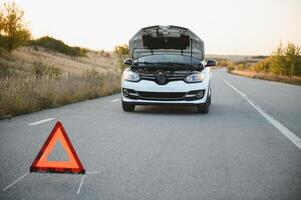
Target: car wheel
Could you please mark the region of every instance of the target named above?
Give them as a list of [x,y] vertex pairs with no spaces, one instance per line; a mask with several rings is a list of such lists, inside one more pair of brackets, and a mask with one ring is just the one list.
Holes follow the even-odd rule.
[[135,107],[135,105],[129,104],[123,101],[122,102],[122,107],[125,112],[130,112],[134,111]]
[[212,97],[211,93],[209,97],[208,98],[208,102],[210,106],[211,104],[211,95]]
[[211,101],[211,97],[212,96],[208,97],[206,103],[202,104],[197,106],[197,112],[201,114],[205,114],[209,113],[209,108]]

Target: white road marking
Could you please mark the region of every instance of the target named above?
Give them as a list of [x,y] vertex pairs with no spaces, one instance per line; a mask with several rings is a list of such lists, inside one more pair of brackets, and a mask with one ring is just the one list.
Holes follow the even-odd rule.
[[30,173],[28,172],[26,173],[15,181],[10,184],[2,190],[3,192],[7,190],[15,184],[20,181]]
[[38,121],[27,124],[30,125],[38,125],[46,122],[51,121],[57,118],[48,118],[46,119],[45,119]]
[[89,172],[86,172],[86,174],[97,174],[102,172],[100,171],[93,171]]
[[118,99],[115,99],[111,100],[111,102],[120,102],[122,100]]
[[80,192],[84,181],[86,175],[83,175],[82,179],[81,180],[80,184],[77,191],[77,196]]
[[301,149],[301,139],[297,136],[291,131],[274,118],[258,105],[251,100],[248,96],[240,91],[227,81],[221,77],[221,79],[225,82],[234,90],[239,94],[253,107],[268,121],[276,128],[293,143],[300,149]]

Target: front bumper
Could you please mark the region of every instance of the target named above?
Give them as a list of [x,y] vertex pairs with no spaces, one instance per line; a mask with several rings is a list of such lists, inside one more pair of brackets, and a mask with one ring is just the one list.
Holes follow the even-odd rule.
[[202,100],[188,101],[161,101],[139,100],[135,100],[129,99],[123,96],[122,97],[122,101],[126,102],[127,104],[138,105],[164,105],[187,106],[197,105],[201,105],[206,103],[206,100]]
[[[152,81],[142,80],[138,83],[134,82],[130,82],[124,81],[122,84],[122,90],[121,92],[123,101],[129,104],[138,105],[199,105],[205,103],[208,95],[209,87],[209,81],[204,81],[200,83],[194,83],[188,84],[183,81],[179,81],[171,82],[165,85],[158,85]],[[196,95],[198,91],[202,91],[204,95],[196,97]],[[125,88],[127,90],[128,94],[123,93]]]

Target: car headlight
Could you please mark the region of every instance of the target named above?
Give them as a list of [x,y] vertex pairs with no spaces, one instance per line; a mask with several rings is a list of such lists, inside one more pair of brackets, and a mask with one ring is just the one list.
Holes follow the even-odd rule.
[[199,72],[192,74],[187,76],[184,80],[189,83],[194,83],[201,82],[205,79],[205,75],[203,73]]
[[123,75],[125,77],[123,77],[125,81],[138,82],[140,80],[140,76],[139,74],[129,70],[128,70],[126,71],[125,71]]

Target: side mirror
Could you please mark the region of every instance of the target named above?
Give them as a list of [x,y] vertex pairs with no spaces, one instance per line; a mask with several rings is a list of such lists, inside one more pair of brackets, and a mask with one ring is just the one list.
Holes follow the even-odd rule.
[[208,67],[217,66],[217,62],[214,60],[209,59],[207,62],[206,67]]
[[133,62],[132,58],[126,58],[126,60],[125,58],[123,62],[125,65],[129,65],[129,66],[133,64]]

